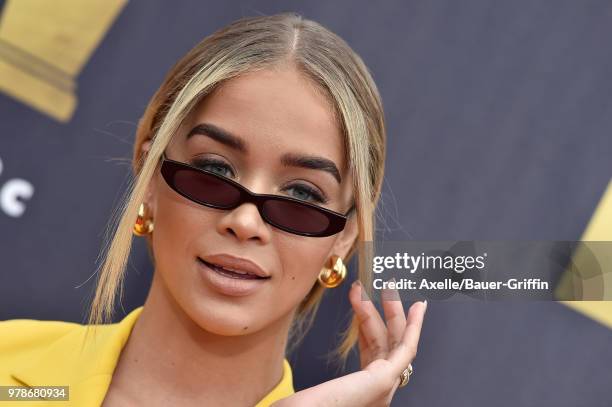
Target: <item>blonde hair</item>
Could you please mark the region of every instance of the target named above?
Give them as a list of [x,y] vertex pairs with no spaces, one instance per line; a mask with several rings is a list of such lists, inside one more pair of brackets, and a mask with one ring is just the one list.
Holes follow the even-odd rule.
[[[144,201],[146,189],[153,176],[162,153],[183,121],[199,101],[222,83],[243,73],[289,63],[317,85],[330,100],[342,131],[350,169],[353,174],[358,236],[344,261],[348,262],[358,250],[359,278],[365,287],[371,287],[368,269],[371,244],[375,236],[375,210],[380,194],[384,171],[386,136],[382,102],[376,86],[365,64],[345,41],[319,24],[292,12],[267,16],[244,17],[207,36],[174,65],[150,101],[138,125],[134,146],[132,163],[135,176],[130,182],[121,205],[111,218],[102,250],[103,260],[99,272],[97,285],[89,313],[88,327],[111,321],[117,291],[122,299],[124,274],[131,249],[134,224],[140,204]],[[316,283],[298,308],[290,330],[290,350],[300,341],[312,325],[325,289]],[[341,333],[342,340],[335,352],[344,363],[358,337],[358,325],[354,315],[347,330]],[[145,155],[142,150],[142,143],[151,141],[150,149]],[[151,255],[150,239],[147,246]]]

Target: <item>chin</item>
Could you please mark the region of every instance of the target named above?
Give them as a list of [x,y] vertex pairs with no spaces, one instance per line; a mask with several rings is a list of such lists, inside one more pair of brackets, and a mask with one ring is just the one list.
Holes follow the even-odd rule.
[[193,308],[192,318],[196,324],[204,330],[218,335],[231,336],[243,335],[254,332],[260,329],[263,321],[258,316],[253,307],[249,307],[245,304],[240,304],[216,301],[217,300],[203,300],[201,298]]

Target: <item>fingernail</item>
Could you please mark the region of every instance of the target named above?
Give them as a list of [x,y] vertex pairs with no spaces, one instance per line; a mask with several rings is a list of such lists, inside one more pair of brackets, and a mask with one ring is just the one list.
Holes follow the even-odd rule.
[[361,282],[359,280],[355,280],[352,284],[351,286],[353,287],[356,286],[361,286]]
[[428,305],[427,300],[424,300],[423,302],[425,307],[424,309],[424,313],[425,312],[427,308],[427,303]]

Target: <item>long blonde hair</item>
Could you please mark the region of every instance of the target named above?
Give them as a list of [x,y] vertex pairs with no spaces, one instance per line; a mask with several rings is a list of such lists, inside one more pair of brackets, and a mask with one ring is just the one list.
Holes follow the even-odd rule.
[[[384,171],[386,136],[382,102],[377,88],[365,64],[344,40],[319,24],[292,12],[267,16],[245,17],[235,21],[203,39],[170,69],[160,87],[153,96],[139,122],[134,145],[132,166],[134,174],[121,204],[111,218],[101,253],[103,260],[99,269],[96,289],[89,313],[88,327],[110,322],[117,293],[123,298],[123,280],[132,244],[132,231],[139,207],[145,196],[146,188],[153,176],[162,153],[183,121],[195,105],[223,82],[246,72],[269,68],[282,63],[290,63],[314,83],[329,98],[334,109],[333,113],[342,129],[350,170],[353,174],[358,236],[344,261],[349,262],[356,250],[358,254],[358,277],[369,292],[371,283],[368,270],[371,243],[375,236],[375,210],[380,194]],[[290,330],[289,348],[293,348],[311,327],[325,289],[316,283],[298,308]],[[354,315],[336,350],[336,354],[345,362],[358,337],[358,325]],[[149,151],[143,155],[142,145],[146,140],[151,142]],[[152,249],[148,240],[149,254]]]

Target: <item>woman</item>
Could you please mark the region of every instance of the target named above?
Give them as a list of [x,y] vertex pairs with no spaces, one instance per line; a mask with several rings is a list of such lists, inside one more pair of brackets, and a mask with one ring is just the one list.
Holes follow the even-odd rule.
[[[72,400],[108,406],[146,405],[283,406],[305,405],[366,406],[388,405],[398,386],[407,382],[416,351],[426,304],[414,303],[406,316],[401,301],[382,301],[386,324],[366,294],[369,283],[366,243],[374,238],[374,210],[380,194],[385,159],[385,128],[380,95],[365,65],[344,41],[318,24],[291,12],[276,15],[243,18],[206,37],[173,67],[147,107],[137,129],[133,160],[135,177],[114,228],[102,265],[88,326],[40,320],[49,339],[79,331],[66,346],[81,344],[68,363],[77,371],[49,384],[30,370],[13,372],[14,382],[33,385],[71,384]],[[308,329],[324,292],[337,286],[347,278],[345,265],[356,251],[359,255],[359,281],[352,285],[348,298],[356,314],[336,353],[343,361],[357,342],[362,370],[298,392],[293,389],[291,368],[285,356],[286,349],[295,345]],[[130,251],[133,233],[145,238],[156,270],[146,302],[118,323],[98,325],[110,319]],[[18,348],[17,331],[32,328],[32,321],[7,321],[2,329],[10,339],[5,351]],[[88,362],[87,375],[82,376],[83,362]]]

